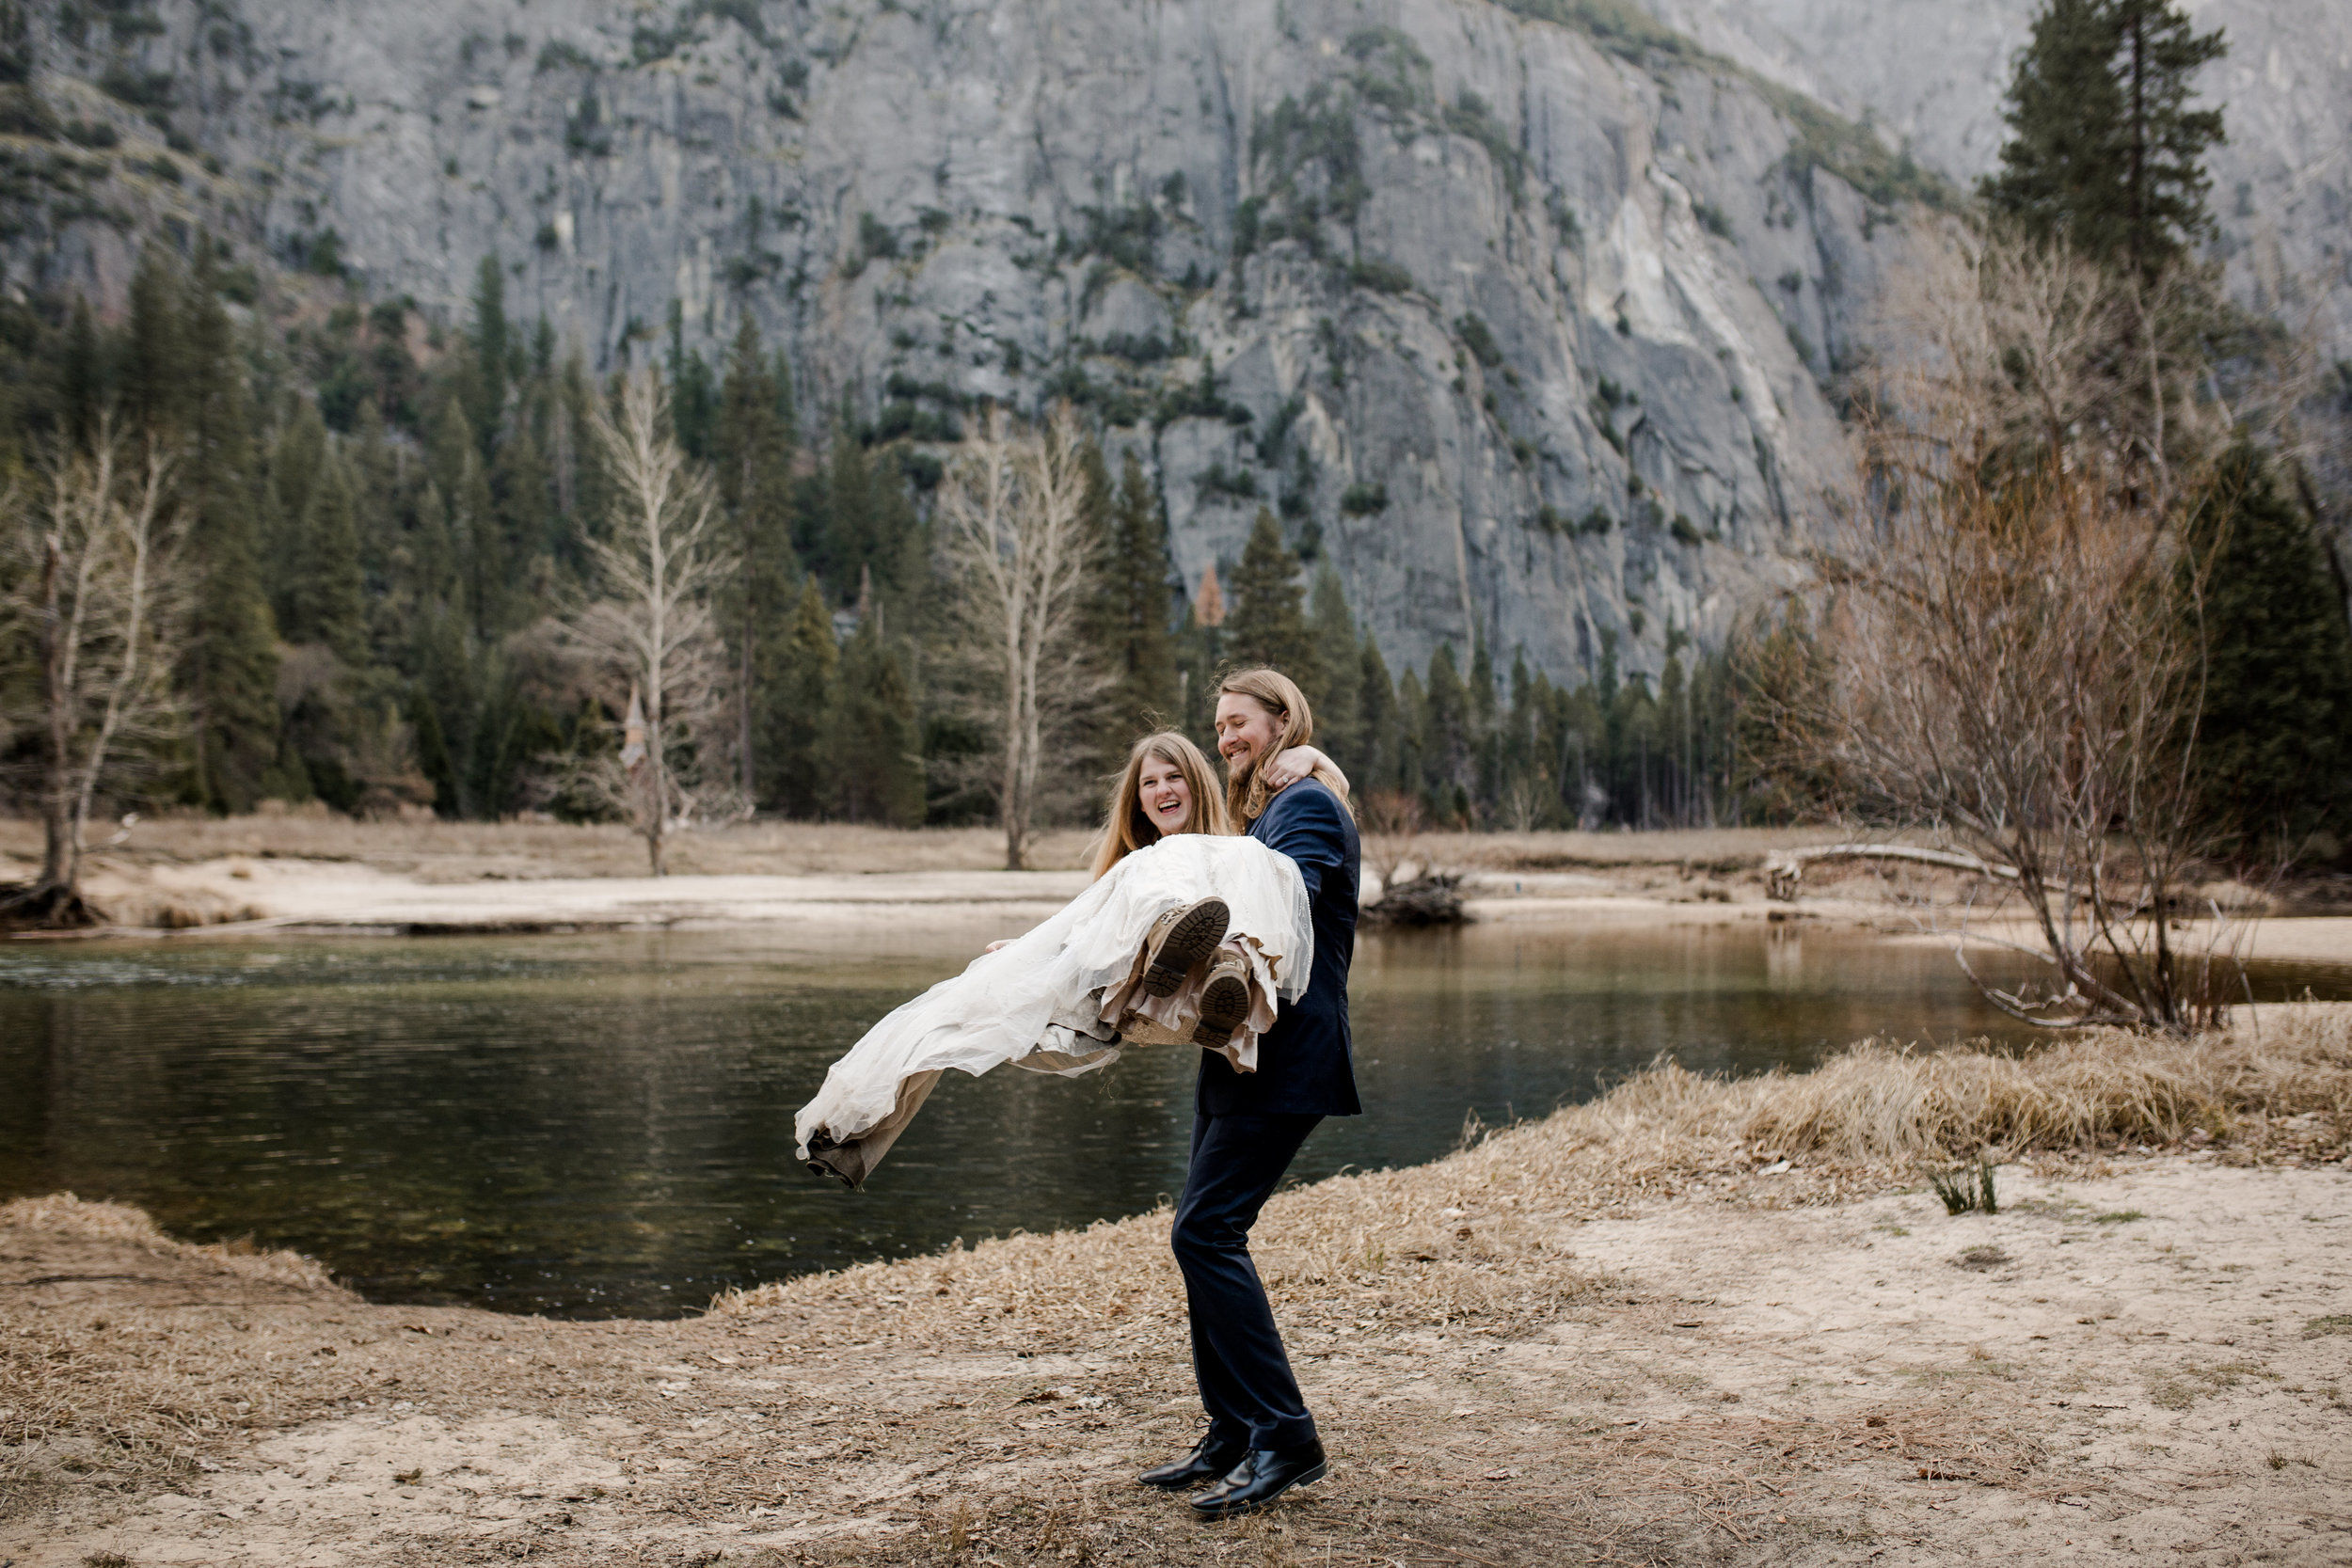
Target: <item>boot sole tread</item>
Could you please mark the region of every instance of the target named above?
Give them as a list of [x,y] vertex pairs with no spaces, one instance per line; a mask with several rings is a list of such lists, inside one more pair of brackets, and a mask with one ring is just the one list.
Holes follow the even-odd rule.
[[1142,988],[1155,999],[1172,995],[1181,986],[1188,970],[1223,942],[1231,913],[1222,900],[1210,900],[1183,915],[1162,942],[1148,966]]
[[1212,981],[1203,990],[1200,1000],[1200,1014],[1192,1037],[1194,1043],[1208,1049],[1219,1049],[1229,1043],[1234,1031],[1246,1021],[1248,1014],[1248,988],[1237,978],[1227,977]]

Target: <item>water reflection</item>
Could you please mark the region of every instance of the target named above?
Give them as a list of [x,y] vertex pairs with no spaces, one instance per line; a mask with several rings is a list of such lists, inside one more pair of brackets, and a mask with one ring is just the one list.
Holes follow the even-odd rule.
[[[1144,1209],[1181,1183],[1190,1114],[1191,1053],[1151,1050],[1075,1083],[1006,1071],[974,1082],[952,1075],[864,1196],[825,1188],[790,1162],[790,1119],[835,1054],[879,1014],[961,963],[988,931],[930,928],[855,954],[757,933],[0,950],[0,1194],[70,1190],[144,1204],[179,1234],[246,1235],[315,1253],[377,1300],[463,1301],[567,1315],[664,1314],[693,1308],[720,1287],[1009,1231],[1072,1225]],[[1669,1051],[1693,1068],[1741,1072],[1808,1065],[1826,1050],[1873,1032],[1935,1040],[2004,1031],[1937,951],[1765,927],[1601,931],[1502,923],[1458,931],[1368,938],[1357,964],[1353,1006],[1367,1116],[1327,1124],[1309,1143],[1297,1174],[1425,1161],[1452,1148],[1470,1112],[1489,1124],[1541,1114]],[[2345,975],[2314,971],[2289,980],[2346,995]]]

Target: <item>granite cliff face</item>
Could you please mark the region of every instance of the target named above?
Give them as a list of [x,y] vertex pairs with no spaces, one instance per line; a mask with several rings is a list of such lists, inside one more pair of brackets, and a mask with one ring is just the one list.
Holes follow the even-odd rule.
[[[1236,555],[1261,503],[1338,572],[1393,661],[1481,639],[1569,678],[1594,668],[1612,636],[1626,668],[1657,670],[1671,626],[1715,638],[1752,590],[1786,578],[1851,457],[1824,388],[1917,230],[1876,149],[1735,71],[1519,15],[1485,0],[1032,0],[814,6],[739,0],[369,4],[319,0],[162,0],[135,25],[59,37],[54,12],[35,16],[40,86],[61,113],[119,124],[108,217],[65,213],[16,238],[10,275],[120,300],[132,256],[124,226],[211,222],[256,257],[310,255],[329,230],[354,280],[456,320],[482,255],[507,262],[509,310],[546,316],[601,366],[659,346],[675,301],[686,343],[714,354],[746,309],[791,356],[804,407],[935,436],[979,400],[1081,399],[1163,476],[1184,581]],[[145,93],[184,148],[167,178],[147,160],[161,131],[122,103]]]
[[[2245,304],[2312,331],[2335,357],[2352,356],[2352,8],[2335,0],[2184,0],[2197,28],[2224,30],[2230,53],[2205,69],[2198,82],[2201,103],[2223,109],[2230,139],[2210,155],[2211,196],[2228,287]],[[1867,116],[1929,166],[1968,182],[1996,167],[2004,132],[1999,112],[2015,51],[2026,41],[2039,0],[1642,0],[1658,18],[1731,61],[1857,118]]]

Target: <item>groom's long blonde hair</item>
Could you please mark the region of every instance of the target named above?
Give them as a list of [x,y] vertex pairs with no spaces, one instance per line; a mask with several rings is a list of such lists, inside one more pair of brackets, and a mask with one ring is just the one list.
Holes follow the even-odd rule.
[[1104,828],[1093,857],[1092,875],[1098,879],[1132,851],[1156,842],[1163,836],[1140,801],[1140,773],[1152,759],[1171,763],[1184,779],[1193,801],[1186,832],[1226,835],[1232,832],[1224,799],[1206,757],[1189,738],[1178,732],[1164,729],[1137,739],[1109,798]]
[[[1218,695],[1232,694],[1250,698],[1276,718],[1276,742],[1243,773],[1229,772],[1225,796],[1226,810],[1236,823],[1251,823],[1263,812],[1272,793],[1263,782],[1263,764],[1283,751],[1312,743],[1314,725],[1311,707],[1300,687],[1284,674],[1266,667],[1230,672],[1219,683]],[[1346,783],[1327,763],[1317,765],[1311,776],[1327,785],[1351,814]]]

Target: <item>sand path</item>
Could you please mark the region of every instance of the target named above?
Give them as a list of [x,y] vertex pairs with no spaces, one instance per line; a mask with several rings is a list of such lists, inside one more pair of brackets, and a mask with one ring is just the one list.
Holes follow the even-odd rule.
[[2352,1560],[2352,1175],[2340,1166],[2245,1168],[2189,1154],[2092,1164],[2079,1179],[2003,1169],[2004,1212],[1951,1217],[1921,1194],[1788,1210],[1770,1176],[1564,1228],[1563,1311],[1532,1333],[1294,1327],[1300,1373],[1340,1462],[1333,1477],[1263,1519],[1203,1528],[1127,1477],[1188,1440],[1195,1404],[1174,1337],[1083,1324],[1036,1356],[871,1340],[819,1347],[842,1327],[818,1315],[571,1324],[455,1310],[379,1307],[241,1276],[202,1257],[0,1228],[8,1342],[98,1386],[140,1366],[190,1406],[246,1399],[251,1416],[190,1438],[179,1479],[135,1483],[115,1475],[102,1446],[71,1439],[17,1449],[0,1555],[24,1568],[86,1564],[686,1563],[1129,1561],[1947,1563],[2008,1560],[2341,1563]]

